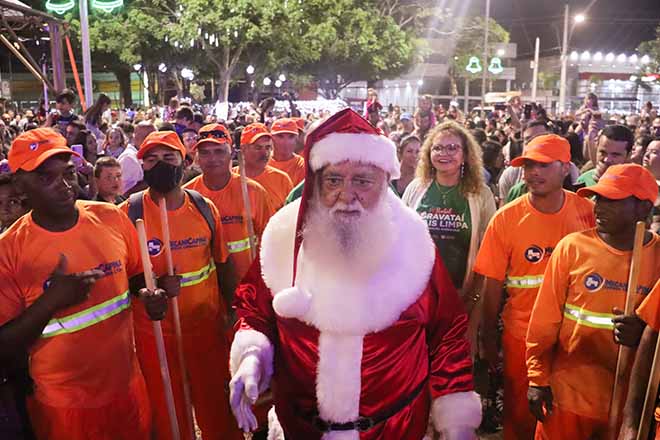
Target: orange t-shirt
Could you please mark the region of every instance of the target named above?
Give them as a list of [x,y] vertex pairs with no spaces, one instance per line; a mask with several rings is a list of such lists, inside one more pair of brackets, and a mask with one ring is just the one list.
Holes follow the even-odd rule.
[[[656,281],[654,286],[646,297],[636,310],[637,315],[650,327],[656,331],[660,331],[660,272],[656,271]],[[644,261],[642,267],[646,264]]]
[[68,259],[67,273],[99,269],[106,274],[94,284],[86,301],[57,311],[42,332],[41,336],[30,348],[30,373],[35,382],[35,397],[46,405],[64,408],[94,408],[106,405],[119,394],[125,394],[134,375],[139,373],[133,340],[132,318],[130,307],[129,278],[142,273],[136,233],[129,219],[112,204],[84,201],[77,201],[79,216],[77,223],[65,232],[50,232],[37,225],[29,214],[20,219],[0,237],[0,326],[20,315],[41,296],[62,254]]
[[[628,277],[632,252],[620,251],[606,244],[594,229],[568,235],[558,243],[549,261],[532,313],[526,340],[528,375],[531,386],[551,386],[555,403],[564,410],[580,415],[603,420],[607,419],[617,360],[618,346],[613,339],[612,307],[625,308]],[[643,247],[639,283],[634,303],[638,304],[650,291],[660,272],[660,238],[656,235]]]
[[[284,204],[286,199],[293,187],[291,180],[287,174],[270,166],[266,166],[262,173],[251,179],[261,184],[268,194],[270,199],[270,204],[274,210],[279,210]],[[237,174],[241,172],[238,167],[234,167],[232,171]]]
[[543,274],[549,258],[558,242],[569,233],[585,230],[594,226],[593,202],[564,190],[565,197],[564,206],[555,214],[545,214],[534,208],[529,200],[529,194],[519,198],[500,209],[491,220],[488,226],[474,265],[474,271],[487,277],[506,282],[508,297],[502,316],[506,331],[519,340],[524,340],[530,316],[538,290],[543,280]]
[[277,161],[272,156],[269,161],[268,165],[286,173],[290,178],[294,187],[300,183],[305,177],[305,162],[302,156],[294,154],[292,158],[286,161]]
[[[215,262],[224,263],[228,257],[224,232],[217,209],[213,203],[207,199],[215,221],[214,250],[210,245],[211,232],[204,218],[187,194],[183,205],[174,211],[168,211],[168,219],[173,263],[177,275],[181,276],[181,289],[178,299],[182,331],[187,334],[194,333],[203,328],[208,328],[208,322],[222,324],[226,311],[225,306],[221,299],[217,278]],[[143,209],[145,226],[153,271],[156,277],[167,274],[167,264],[164,248],[159,206],[151,199],[147,191],[143,195]],[[142,303],[138,303],[135,309],[135,332],[152,334],[152,324]],[[175,335],[171,312],[162,322],[163,333],[167,336]],[[129,200],[119,206],[123,211],[128,212]]]
[[[218,209],[227,242],[228,252],[232,255],[238,279],[243,278],[251,263],[249,238],[240,179],[239,175],[232,173],[229,183],[223,189],[215,191],[210,189],[204,184],[203,175],[198,176],[186,184],[185,188],[195,190],[212,201]],[[254,232],[259,240],[268,221],[274,212],[268,201],[268,195],[263,187],[251,179],[247,179],[248,195],[250,202]]]

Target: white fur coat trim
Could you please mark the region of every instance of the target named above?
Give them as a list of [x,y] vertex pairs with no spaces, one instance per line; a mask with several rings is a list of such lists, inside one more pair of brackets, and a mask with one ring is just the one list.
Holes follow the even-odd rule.
[[[393,239],[392,249],[375,272],[367,276],[350,278],[332,272],[331,268],[320,268],[305,258],[305,247],[304,240],[298,258],[296,289],[301,293],[300,298],[312,303],[298,308],[305,313],[298,318],[323,332],[360,336],[385,329],[397,321],[401,313],[417,300],[428,284],[435,260],[435,247],[425,223],[417,213],[404,205],[396,195],[389,191],[386,200],[392,208],[392,220],[396,226],[397,234]],[[300,204],[300,199],[284,207],[271,218],[263,234],[260,254],[263,279],[274,295],[296,293],[291,289],[295,227]],[[293,307],[291,298],[287,298],[288,307]],[[279,307],[277,298],[273,304]]]
[[274,359],[273,361],[274,351],[274,347],[268,338],[261,332],[249,329],[247,330],[240,330],[235,334],[230,353],[230,371],[232,376],[235,375],[244,356],[249,352],[252,352],[259,357],[261,367],[263,368],[258,390],[261,392],[268,388],[273,373]]
[[448,429],[464,427],[476,429],[480,426],[482,412],[481,401],[477,393],[471,391],[454,393],[439,397],[434,400],[431,411],[431,418],[435,428],[439,432]]
[[317,142],[310,151],[310,165],[312,170],[316,171],[329,164],[335,164],[347,160],[352,160],[375,165],[389,173],[391,179],[398,179],[400,175],[400,167],[395,144],[385,136],[360,133],[332,133]]

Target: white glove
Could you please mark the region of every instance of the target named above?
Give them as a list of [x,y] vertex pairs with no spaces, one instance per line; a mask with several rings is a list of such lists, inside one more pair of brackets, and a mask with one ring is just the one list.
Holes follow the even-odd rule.
[[462,426],[464,427],[455,427],[444,429],[441,434],[441,440],[476,440],[475,430],[473,428]]
[[230,403],[232,411],[237,421],[239,428],[245,432],[251,432],[257,429],[258,426],[256,418],[252,410],[252,406],[256,401],[259,395],[259,385],[262,375],[262,370],[258,356],[254,354],[248,354],[242,360],[238,369],[229,384],[230,394]]

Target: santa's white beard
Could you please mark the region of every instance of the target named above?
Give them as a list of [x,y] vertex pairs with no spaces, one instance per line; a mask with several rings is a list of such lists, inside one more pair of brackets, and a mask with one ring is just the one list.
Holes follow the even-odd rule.
[[[348,205],[338,201],[332,208],[324,207],[316,196],[310,202],[303,231],[303,244],[306,261],[311,261],[329,270],[361,277],[367,276],[375,271],[390,252],[397,232],[392,219],[392,208],[387,199],[387,188],[384,188],[383,193],[376,206],[369,210],[364,209],[358,201]],[[346,216],[337,211],[358,211],[360,215]]]

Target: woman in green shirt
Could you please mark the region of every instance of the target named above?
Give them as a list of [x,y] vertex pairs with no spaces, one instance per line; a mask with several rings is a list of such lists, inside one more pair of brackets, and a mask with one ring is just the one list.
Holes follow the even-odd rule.
[[409,184],[403,196],[403,202],[418,212],[426,221],[430,232],[455,285],[468,305],[478,300],[472,273],[472,268],[478,248],[488,223],[496,209],[493,195],[484,182],[482,156],[481,149],[469,132],[452,120],[441,124],[431,131],[422,146],[415,179]]

